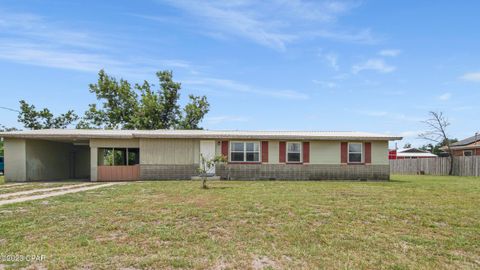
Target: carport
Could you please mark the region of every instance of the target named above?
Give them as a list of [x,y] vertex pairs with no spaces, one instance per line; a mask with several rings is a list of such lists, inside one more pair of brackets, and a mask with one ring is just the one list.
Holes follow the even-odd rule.
[[58,180],[73,179],[90,180],[90,153],[89,140],[81,140],[61,138],[36,139],[32,138],[9,138],[5,143],[5,155],[9,157],[5,161],[5,174],[10,181],[27,181]]

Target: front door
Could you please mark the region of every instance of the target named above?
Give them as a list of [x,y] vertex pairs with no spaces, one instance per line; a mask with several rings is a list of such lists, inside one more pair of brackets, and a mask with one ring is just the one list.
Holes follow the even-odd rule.
[[[200,143],[200,155],[204,157],[206,160],[210,160],[214,158],[215,156],[215,146],[216,142],[213,140],[201,140]],[[215,174],[215,168],[214,166],[208,171],[206,172],[209,174]],[[201,157],[200,159],[200,163],[202,161]]]

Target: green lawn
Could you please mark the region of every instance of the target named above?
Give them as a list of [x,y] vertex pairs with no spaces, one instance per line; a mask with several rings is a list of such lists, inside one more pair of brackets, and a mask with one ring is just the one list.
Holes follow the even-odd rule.
[[[0,207],[0,254],[28,254],[47,255],[46,260],[36,265],[54,269],[171,268],[221,269],[226,268],[243,269],[262,267],[273,268],[376,269],[439,269],[480,268],[480,178],[416,176],[394,176],[390,182],[360,182],[232,181],[210,182],[211,189],[201,190],[199,182],[185,181],[169,181],[134,183],[31,202]],[[24,262],[12,266],[21,268],[30,264]]]
[[5,180],[4,182],[4,176],[0,176],[0,185],[4,184]]

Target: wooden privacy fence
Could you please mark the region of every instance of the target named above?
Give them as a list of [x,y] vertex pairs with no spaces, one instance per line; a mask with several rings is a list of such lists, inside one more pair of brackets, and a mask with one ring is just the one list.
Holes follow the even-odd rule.
[[[390,160],[390,170],[391,174],[417,174],[440,175],[448,175],[450,164],[450,158],[446,157],[439,158],[431,158],[409,159]],[[466,157],[455,157],[453,171],[453,175],[462,176],[480,176],[480,156],[468,156]]]

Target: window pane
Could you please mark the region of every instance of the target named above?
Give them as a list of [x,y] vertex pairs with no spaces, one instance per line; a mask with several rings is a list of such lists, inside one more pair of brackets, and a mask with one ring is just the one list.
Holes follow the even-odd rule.
[[300,143],[289,143],[288,146],[288,152],[294,152],[299,153],[300,151]]
[[98,165],[103,166],[109,166],[113,165],[113,149],[111,148],[99,148],[98,151]]
[[361,152],[361,144],[357,143],[353,144],[349,144],[349,152],[357,152],[357,153]]
[[464,156],[472,156],[472,151],[464,151]]
[[248,153],[246,154],[247,160],[245,161],[252,162],[258,162],[259,160],[259,153],[257,152],[250,152],[252,153]]
[[259,144],[254,142],[250,143],[246,143],[246,151],[252,152],[256,152],[259,151]]
[[244,161],[244,154],[242,151],[241,153],[237,152],[232,152],[231,155],[231,161]]
[[358,153],[359,154],[351,154],[353,153],[349,154],[349,162],[361,162],[361,159],[362,155]]
[[300,159],[300,153],[288,153],[288,162],[298,162],[302,161]]
[[126,165],[126,149],[124,148],[122,149],[114,149],[114,165],[117,166],[121,166]]
[[242,143],[232,143],[232,150],[230,151],[244,151],[244,144]]
[[128,151],[128,165],[135,165],[139,164],[139,149],[137,148],[129,148]]

